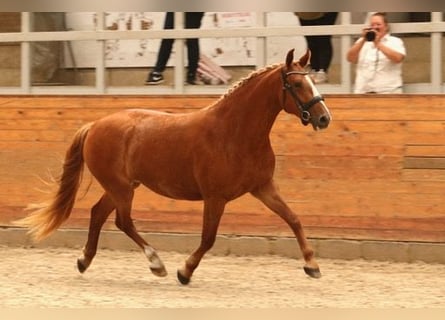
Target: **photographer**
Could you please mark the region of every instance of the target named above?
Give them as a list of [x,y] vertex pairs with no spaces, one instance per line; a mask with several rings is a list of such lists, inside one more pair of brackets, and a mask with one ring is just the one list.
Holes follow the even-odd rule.
[[371,15],[370,20],[370,26],[362,30],[362,35],[347,52],[347,60],[352,63],[357,64],[354,93],[402,93],[402,62],[406,55],[406,50],[402,39],[389,34],[389,26],[385,13],[378,12]]

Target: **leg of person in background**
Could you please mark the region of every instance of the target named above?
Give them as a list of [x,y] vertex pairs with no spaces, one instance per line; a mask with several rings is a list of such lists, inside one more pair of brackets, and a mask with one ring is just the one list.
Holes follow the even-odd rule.
[[[317,40],[319,45],[318,50],[319,53],[318,58],[319,71],[324,71],[324,75],[322,72],[320,74],[321,82],[327,82],[327,73],[331,63],[333,55],[332,36],[330,35],[322,35],[324,36],[319,36]],[[319,24],[322,25],[334,25],[338,14],[337,12],[328,12],[320,19]]]
[[327,72],[330,66],[332,60],[333,54],[333,48],[331,40],[332,37],[329,35],[325,35],[327,36],[319,36],[318,40],[319,44],[319,49],[324,53],[319,55],[318,56],[318,62],[319,70],[323,69]]
[[[186,82],[193,85],[196,84],[196,74],[198,66],[199,58],[200,55],[199,40],[198,38],[192,38],[190,39],[186,39],[187,52],[188,58],[188,62],[187,77]],[[196,29],[200,28],[202,19],[205,12],[185,12],[185,29]]]
[[[175,39],[162,39],[161,44],[159,49],[156,63],[154,69],[149,73],[148,78],[146,82],[148,84],[158,84],[164,82],[164,79],[162,74],[166,67],[166,65],[170,57],[172,51],[172,47]],[[166,15],[164,25],[164,29],[173,29],[174,25],[174,12],[167,12]]]
[[[308,47],[311,51],[311,61],[312,73],[311,75],[315,83],[324,83],[328,81],[327,74],[333,55],[333,49],[330,35],[321,35],[319,36],[306,36]],[[337,12],[329,12],[324,14],[321,18],[310,20],[299,19],[302,26],[315,25],[330,25],[334,24],[338,14]]]
[[319,52],[320,48],[318,40],[318,36],[305,36],[307,43],[308,48],[311,52],[310,63],[311,67],[314,72],[320,70],[319,59]]
[[[311,76],[315,83],[323,83],[327,82],[327,72],[329,65],[330,60],[332,57],[332,51],[328,48],[330,44],[329,36],[306,36],[308,47],[311,52],[310,65],[311,63]],[[325,41],[328,37],[327,42]]]

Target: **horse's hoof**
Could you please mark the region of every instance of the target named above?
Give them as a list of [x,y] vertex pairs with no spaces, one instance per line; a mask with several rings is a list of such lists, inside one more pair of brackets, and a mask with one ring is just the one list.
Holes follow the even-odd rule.
[[86,266],[82,263],[81,259],[77,259],[77,266],[78,270],[80,273],[84,273],[86,271],[87,267],[88,266]]
[[305,273],[311,277],[314,278],[321,278],[321,273],[319,268],[314,268],[306,267],[305,265],[304,269]]
[[177,277],[179,281],[182,285],[188,285],[190,281],[190,278],[188,278],[182,275],[178,269],[177,273]]
[[150,267],[151,272],[156,276],[160,277],[164,277],[167,276],[167,272],[165,268],[161,267],[163,268],[152,268]]

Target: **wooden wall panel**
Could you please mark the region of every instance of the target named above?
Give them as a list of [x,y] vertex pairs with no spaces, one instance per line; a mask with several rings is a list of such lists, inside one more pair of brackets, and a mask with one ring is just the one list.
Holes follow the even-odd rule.
[[[291,208],[299,214],[309,237],[445,242],[445,98],[441,95],[326,95],[326,101],[335,119],[326,131],[314,132],[308,127],[303,127],[295,117],[284,113],[280,114],[272,130],[271,140],[277,156],[276,179],[282,194]],[[74,133],[83,124],[124,108],[147,108],[165,110],[171,112],[192,112],[213,103],[218,97],[211,96],[0,96],[0,226],[10,226],[13,219],[24,216],[23,209],[27,203],[40,201],[45,195],[40,190],[45,187],[39,179],[58,174],[63,157]],[[199,233],[201,229],[201,202],[172,201],[140,187],[135,198],[133,216],[138,228],[145,231]],[[246,195],[229,204],[221,222],[220,233],[277,236],[290,236],[291,232],[287,225],[250,195]],[[90,208],[101,194],[101,187],[93,180],[89,193],[78,201],[71,217],[63,227],[84,228],[88,226]],[[92,180],[87,172],[80,194]],[[104,228],[115,229],[112,216]]]
[[0,12],[0,32],[20,32],[21,28],[21,13],[19,12]]

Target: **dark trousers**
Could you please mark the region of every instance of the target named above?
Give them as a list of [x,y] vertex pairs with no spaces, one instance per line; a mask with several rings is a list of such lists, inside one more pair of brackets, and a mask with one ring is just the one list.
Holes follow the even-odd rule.
[[[186,39],[187,52],[188,60],[188,77],[195,77],[198,65],[200,48],[199,50],[199,41],[196,37],[192,39]],[[158,54],[157,61],[154,68],[154,71],[163,72],[170,57],[172,50],[174,39],[162,39]],[[205,12],[185,12],[185,29],[196,29],[200,28],[202,18]],[[164,25],[164,29],[173,29],[174,25],[174,12],[167,12],[166,15]]]
[[[321,35],[319,36],[305,36],[308,46],[311,51],[311,57],[310,61],[312,69],[317,70],[323,70],[327,71],[331,63],[332,58],[333,54],[333,49],[330,35]],[[332,25],[334,24],[338,14],[337,12],[329,12],[320,18],[311,20],[299,19],[302,26],[327,25]]]

